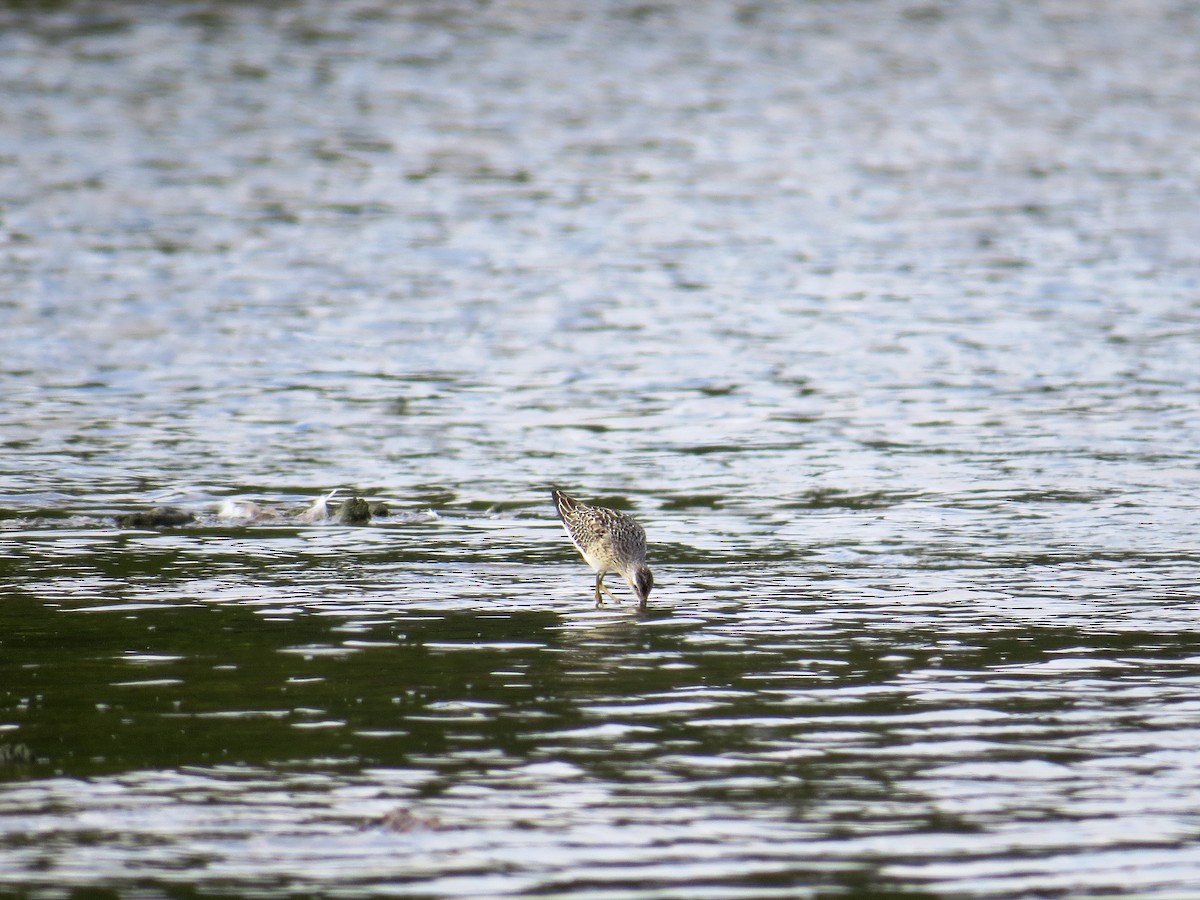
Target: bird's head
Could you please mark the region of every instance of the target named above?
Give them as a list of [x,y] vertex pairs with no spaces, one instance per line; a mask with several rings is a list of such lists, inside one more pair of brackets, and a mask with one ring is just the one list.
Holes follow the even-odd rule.
[[631,589],[639,599],[640,605],[645,606],[650,593],[654,586],[654,579],[650,569],[646,565],[641,565],[628,575],[627,580]]

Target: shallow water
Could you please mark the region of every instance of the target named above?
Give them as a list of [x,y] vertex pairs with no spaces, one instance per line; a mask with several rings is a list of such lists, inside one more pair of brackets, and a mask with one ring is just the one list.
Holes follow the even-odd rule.
[[[277,895],[460,897],[1193,896],[1200,881],[1200,590],[1198,288],[1198,10],[1184,2],[526,4],[14,5],[0,11],[0,444],[0,892],[51,898],[94,887],[124,896]],[[548,483],[634,513],[648,530],[657,585],[648,610],[591,606],[592,579],[553,519]],[[390,513],[361,528],[297,516],[331,489],[386,502]],[[180,528],[123,528],[116,517],[169,504],[197,517]]]

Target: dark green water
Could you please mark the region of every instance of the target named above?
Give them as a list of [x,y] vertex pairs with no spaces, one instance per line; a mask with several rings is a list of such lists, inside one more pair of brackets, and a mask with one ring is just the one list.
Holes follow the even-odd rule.
[[[9,5],[0,14],[0,895],[24,897],[323,896],[657,898],[1193,896],[1200,881],[1200,589],[1200,397],[1199,178],[1200,17],[1188,3],[860,3],[537,4]],[[552,483],[633,513],[646,528],[657,585],[648,609],[591,606],[592,577],[561,533],[546,488]],[[359,528],[297,515],[332,489],[386,502],[391,513]],[[174,529],[121,526],[117,517],[168,504],[196,517]]]

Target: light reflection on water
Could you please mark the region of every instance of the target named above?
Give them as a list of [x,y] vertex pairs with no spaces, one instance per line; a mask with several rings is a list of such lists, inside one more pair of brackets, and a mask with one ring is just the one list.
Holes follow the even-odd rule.
[[[0,289],[0,890],[59,897],[82,885],[152,893],[654,896],[1186,894],[1197,882],[1198,473],[1195,141],[1191,133],[1196,13],[1182,4],[913,6],[882,0],[860,4],[544,4],[537,18],[518,6],[23,7],[0,10],[0,80],[5,92]],[[590,607],[591,576],[564,541],[545,494],[551,481],[634,512],[648,529],[657,584],[649,609]],[[333,488],[387,501],[392,514],[362,528],[303,523],[296,514]],[[114,516],[169,503],[197,515],[193,525],[161,531],[117,527]],[[255,502],[268,516],[234,521],[217,512],[227,500]]]
[[[1194,835],[1196,646],[1180,618],[1162,627],[1163,611],[1125,607],[1119,624],[1061,603],[1026,622],[998,590],[871,587],[876,567],[848,568],[822,590],[800,590],[802,570],[777,561],[708,593],[673,588],[691,570],[664,566],[666,588],[646,617],[589,608],[587,574],[563,560],[508,565],[521,570],[522,587],[506,594],[484,579],[414,601],[404,593],[440,579],[435,571],[393,573],[373,588],[368,573],[335,604],[333,583],[288,595],[283,585],[207,585],[194,596],[141,603],[159,589],[149,582],[120,604],[20,601],[22,639],[7,660],[6,680],[26,700],[9,711],[37,758],[4,793],[5,846],[23,884],[92,884],[102,846],[104,872],[118,883],[145,875],[214,885],[288,883],[337,892],[387,884],[431,895],[495,895],[537,890],[653,892],[657,885],[711,884],[716,894],[809,884],[854,891],[863,883],[1017,895],[1030,883],[1068,884],[1076,891],[1121,889],[1132,869]],[[64,634],[81,649],[72,665],[46,662]],[[386,827],[398,809],[417,818],[412,831]],[[1146,887],[1180,884],[1157,871]],[[1096,853],[1101,862],[1085,870],[1075,860]]]

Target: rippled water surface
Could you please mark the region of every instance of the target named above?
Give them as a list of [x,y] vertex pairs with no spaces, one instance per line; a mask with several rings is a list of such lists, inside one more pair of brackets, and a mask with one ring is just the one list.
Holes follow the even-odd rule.
[[[628,898],[1197,896],[1200,886],[1200,356],[1200,8],[1182,0],[479,3],[430,1],[272,4],[15,3],[0,11],[0,894],[33,897],[267,895]],[[560,532],[547,485],[636,514],[648,531],[657,586],[648,607],[591,605],[592,576]],[[363,527],[301,515],[332,490],[387,504]],[[164,505],[194,517],[169,528],[125,518]]]

